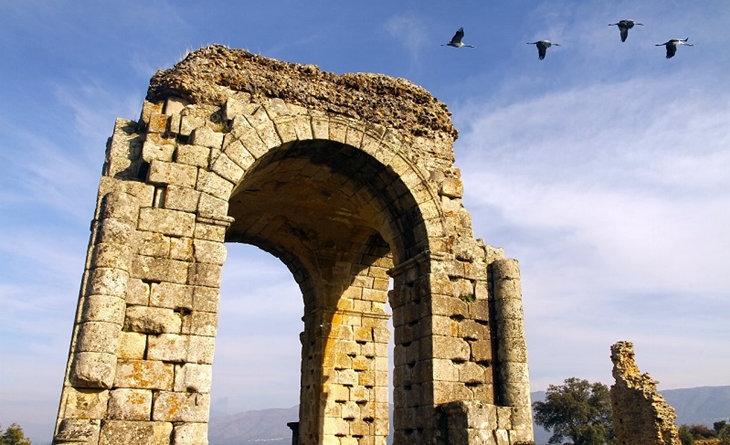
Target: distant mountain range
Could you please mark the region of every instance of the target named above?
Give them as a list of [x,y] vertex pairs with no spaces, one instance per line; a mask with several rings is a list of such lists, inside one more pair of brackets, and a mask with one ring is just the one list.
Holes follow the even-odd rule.
[[[209,445],[291,445],[291,431],[286,424],[298,419],[298,406],[285,409],[269,409],[248,411],[232,415],[212,412],[209,427]],[[719,386],[666,390],[661,392],[669,404],[674,407],[677,414],[676,424],[705,424],[710,426],[714,421],[730,419],[730,386]],[[535,427],[536,444],[546,444],[551,434],[539,427]],[[544,399],[545,391],[531,393],[533,402]]]

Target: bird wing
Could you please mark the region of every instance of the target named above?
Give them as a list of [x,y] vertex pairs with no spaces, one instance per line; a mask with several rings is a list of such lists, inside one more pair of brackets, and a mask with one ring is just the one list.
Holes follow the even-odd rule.
[[541,60],[545,59],[547,47],[546,45],[541,43],[542,42],[538,42],[536,45],[538,50],[539,58]]
[[673,57],[676,53],[677,49],[676,45],[671,42],[669,42],[665,45],[666,47],[666,58],[668,59]]
[[463,28],[460,28],[451,39],[450,44],[452,45],[461,43],[462,37],[463,39],[464,33]]
[[628,36],[628,29],[630,28],[623,26],[619,26],[621,39],[622,42],[625,42]]

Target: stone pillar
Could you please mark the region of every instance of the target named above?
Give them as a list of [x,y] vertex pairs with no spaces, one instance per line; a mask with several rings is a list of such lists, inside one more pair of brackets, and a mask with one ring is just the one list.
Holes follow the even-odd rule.
[[[79,309],[73,338],[67,379],[61,399],[55,443],[97,443],[101,420],[106,415],[106,405],[109,399],[109,390],[114,382],[117,362],[117,353],[125,317],[125,299],[131,266],[133,237],[139,211],[139,204],[134,196],[116,190],[104,196],[101,202],[98,220],[93,223],[88,263],[80,294]],[[78,407],[87,407],[88,413]]]
[[500,259],[490,265],[494,299],[494,324],[496,332],[495,337],[498,377],[497,397],[500,405],[508,406],[513,409],[513,420],[519,441],[532,440],[533,436],[529,378],[520,279],[518,262],[513,259]]
[[610,392],[612,404],[614,430],[621,445],[680,445],[679,432],[674,421],[676,417],[674,410],[657,391],[656,381],[652,379],[648,373],[641,374],[634,358],[634,351],[632,342],[621,341],[611,346],[611,358],[614,365],[612,372],[617,384],[611,386]]

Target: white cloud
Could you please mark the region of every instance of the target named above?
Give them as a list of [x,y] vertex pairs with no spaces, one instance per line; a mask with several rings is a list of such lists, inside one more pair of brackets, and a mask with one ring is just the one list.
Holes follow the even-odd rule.
[[476,233],[492,245],[501,245],[521,262],[527,328],[535,390],[573,375],[610,379],[609,345],[618,340],[630,340],[655,352],[646,354],[645,367],[670,387],[726,384],[721,372],[703,372],[701,376],[688,366],[680,370],[672,356],[672,348],[681,348],[689,363],[704,364],[714,369],[726,369],[730,361],[691,347],[691,341],[701,342],[727,357],[725,319],[730,281],[727,272],[730,242],[730,179],[726,173],[730,168],[728,93],[697,89],[678,92],[670,79],[637,78],[631,81],[599,84],[520,98],[508,106],[477,101],[454,114],[469,116],[457,148],[466,190],[465,204],[472,213]]
[[384,26],[390,36],[406,49],[411,59],[412,67],[418,74],[421,68],[421,54],[428,42],[428,34],[427,26],[422,18],[410,14],[405,15],[396,15],[389,18],[386,22]]

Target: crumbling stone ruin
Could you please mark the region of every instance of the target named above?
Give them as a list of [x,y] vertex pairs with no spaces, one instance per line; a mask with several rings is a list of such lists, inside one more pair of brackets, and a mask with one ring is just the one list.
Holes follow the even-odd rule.
[[389,431],[388,304],[391,309],[394,328],[394,444],[521,444],[533,440],[527,359],[518,263],[473,236],[470,216],[461,203],[463,188],[454,160],[453,143],[457,136],[446,106],[409,81],[372,74],[330,75],[311,65],[289,64],[216,45],[192,53],[174,67],[154,75],[138,122],[118,118],[107,146],[53,444],[207,445],[211,380],[225,243],[249,243],[270,253],[286,264],[302,291],[303,315],[299,445],[384,445]]
[[611,387],[610,392],[612,402],[614,430],[620,444],[631,445],[681,445],[678,429],[675,423],[676,415],[674,410],[657,391],[656,381],[652,379],[648,373],[641,374],[634,357],[633,342],[620,341],[611,346],[611,357],[613,364],[613,375],[617,383]]

